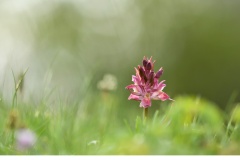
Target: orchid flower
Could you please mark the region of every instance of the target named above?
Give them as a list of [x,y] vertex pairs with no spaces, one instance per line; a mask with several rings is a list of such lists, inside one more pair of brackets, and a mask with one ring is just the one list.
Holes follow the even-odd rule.
[[137,69],[136,67],[135,69],[136,73],[137,74],[132,76],[132,80],[135,84],[131,84],[126,87],[131,93],[129,97],[128,96],[128,100],[133,100],[140,101],[140,107],[142,107],[147,108],[151,106],[151,100],[159,100],[163,101],[168,100],[173,100],[166,93],[162,91],[166,85],[165,83],[164,85],[165,80],[163,80],[159,82],[159,79],[163,73],[163,68],[161,67],[155,74],[154,70],[154,66],[155,60],[153,63],[152,61],[152,57],[149,59],[145,57],[144,57],[142,62],[143,66],[138,65]]

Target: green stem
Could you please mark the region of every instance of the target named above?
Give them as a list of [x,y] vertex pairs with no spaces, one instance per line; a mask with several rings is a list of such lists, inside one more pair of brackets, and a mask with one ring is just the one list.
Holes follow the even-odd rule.
[[144,122],[147,121],[148,113],[148,108],[144,108],[143,114],[143,118]]

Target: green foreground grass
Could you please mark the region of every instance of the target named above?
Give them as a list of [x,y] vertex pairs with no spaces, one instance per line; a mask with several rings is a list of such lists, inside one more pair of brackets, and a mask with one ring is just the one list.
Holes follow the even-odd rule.
[[[37,155],[53,154],[62,155],[110,155],[129,154],[133,155],[146,154],[182,154],[208,154],[240,154],[240,106],[236,105],[233,110],[228,113],[223,112],[214,104],[199,98],[188,97],[186,96],[175,97],[173,102],[164,103],[159,109],[150,114],[146,122],[142,120],[141,109],[138,102],[124,103],[122,104],[135,104],[137,110],[131,108],[134,106],[122,106],[121,101],[115,96],[108,93],[104,93],[97,95],[89,94],[76,104],[69,104],[58,102],[47,105],[43,103],[35,106],[19,103],[13,107],[6,104],[2,99],[0,102],[0,154],[20,155],[24,154]],[[37,141],[33,148],[26,151],[21,151],[16,150],[16,144],[14,136],[14,131],[20,126],[24,126],[35,132],[37,136]],[[13,122],[15,127],[11,126]]]

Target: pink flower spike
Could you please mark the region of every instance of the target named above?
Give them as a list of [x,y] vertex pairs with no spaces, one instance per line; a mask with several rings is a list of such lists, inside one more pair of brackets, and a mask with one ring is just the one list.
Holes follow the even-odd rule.
[[154,65],[155,61],[152,62],[152,57],[149,59],[144,56],[142,63],[143,67],[139,65],[136,69],[135,67],[136,73],[137,74],[132,76],[132,80],[134,84],[131,84],[126,87],[131,93],[129,97],[128,96],[128,100],[135,100],[140,101],[140,107],[142,107],[147,108],[151,106],[151,100],[159,100],[163,101],[168,100],[173,100],[166,93],[162,91],[166,85],[165,83],[164,85],[165,80],[162,80],[160,83],[158,79],[160,78],[163,73],[163,68],[161,67],[155,74],[154,69]]

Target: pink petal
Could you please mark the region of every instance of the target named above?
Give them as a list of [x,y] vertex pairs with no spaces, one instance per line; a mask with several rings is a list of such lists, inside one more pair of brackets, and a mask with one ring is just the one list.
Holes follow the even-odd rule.
[[151,101],[150,97],[145,97],[141,100],[140,107],[142,107],[147,108],[151,106]]
[[160,95],[159,93],[158,98],[162,100],[163,101],[170,99],[170,97],[164,92],[160,92]]
[[139,76],[139,72],[137,68],[135,66],[134,68],[136,72],[136,75]]
[[135,95],[139,95],[143,94],[145,90],[143,86],[142,85],[138,85],[132,84],[130,85],[129,85],[125,88],[129,90],[130,90],[131,93],[134,93],[135,91]]
[[156,91],[151,94],[151,98],[155,100],[159,100],[158,96],[160,92],[158,90]]
[[161,81],[157,86],[157,89],[161,91],[165,88],[166,84],[164,84],[165,80]]
[[131,95],[128,97],[128,100],[134,100],[141,101],[141,97],[133,94],[129,94]]
[[154,78],[154,85],[153,85],[155,89],[158,85],[158,79],[156,78]]
[[133,74],[132,78],[132,82],[133,80],[134,84],[139,85],[141,84],[141,80],[139,76],[134,76]]
[[126,89],[130,90],[131,89],[136,88],[136,85],[132,84],[127,86],[126,85]]

